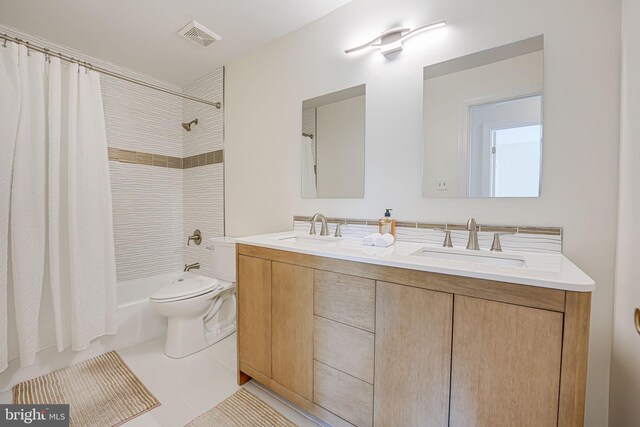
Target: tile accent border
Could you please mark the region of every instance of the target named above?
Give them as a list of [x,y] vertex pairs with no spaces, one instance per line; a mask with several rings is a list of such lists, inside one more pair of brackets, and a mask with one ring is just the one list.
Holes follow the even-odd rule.
[[171,156],[160,155],[149,153],[140,152],[108,147],[108,157],[110,161],[118,161],[116,162],[162,167],[180,169],[185,169],[214,164],[223,163],[223,150],[218,150],[183,158]]
[[[502,232],[515,234],[520,233],[561,236],[563,228],[559,227],[542,227],[520,226],[510,226],[484,225],[478,224],[479,231],[484,232]],[[426,223],[407,221],[397,221],[396,227],[428,229],[457,230],[466,230],[466,224],[444,223]],[[327,222],[345,224],[378,226],[379,220],[363,219],[333,218],[327,218]],[[310,222],[311,216],[294,216],[294,221],[303,221]]]
[[[478,237],[481,248],[486,249],[490,248],[494,233],[510,233],[501,236],[502,247],[506,251],[522,251],[542,253],[562,253],[563,243],[563,229],[559,227],[541,227],[501,225],[484,225],[480,224],[478,230]],[[398,221],[396,225],[396,240],[402,241],[434,245],[442,245],[444,237],[443,230],[450,230],[454,247],[465,247],[468,236],[466,229],[466,224],[444,223],[434,223],[406,221]],[[378,220],[366,219],[338,218],[327,218],[331,234],[335,231],[336,224],[340,223],[343,236],[348,237],[363,237],[378,230]],[[308,233],[310,216],[294,216],[294,230],[301,233]]]

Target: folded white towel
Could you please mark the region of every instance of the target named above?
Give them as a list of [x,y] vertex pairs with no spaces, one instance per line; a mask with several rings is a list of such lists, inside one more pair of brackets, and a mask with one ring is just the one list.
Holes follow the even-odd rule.
[[378,233],[373,233],[363,238],[363,244],[367,246],[374,246],[375,240],[382,237],[382,234]]
[[395,240],[394,236],[388,233],[385,233],[385,234],[381,236],[376,238],[374,242],[374,246],[379,247],[388,247],[394,244]]

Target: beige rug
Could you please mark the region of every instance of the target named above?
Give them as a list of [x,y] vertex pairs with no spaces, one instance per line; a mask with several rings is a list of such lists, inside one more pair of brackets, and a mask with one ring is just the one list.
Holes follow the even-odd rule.
[[296,425],[254,395],[242,388],[233,395],[222,402],[207,412],[190,422],[186,427],[296,427]]
[[66,403],[70,404],[71,426],[113,427],[119,425],[160,405],[159,401],[154,397],[131,371],[116,352],[113,351],[86,361],[16,385],[13,389],[13,404],[55,404]]

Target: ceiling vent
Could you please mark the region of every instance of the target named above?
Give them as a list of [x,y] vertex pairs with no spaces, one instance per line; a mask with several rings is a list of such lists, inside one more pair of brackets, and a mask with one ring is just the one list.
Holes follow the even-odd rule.
[[192,21],[179,31],[178,33],[182,36],[203,47],[207,47],[222,39],[222,37],[216,34],[207,28],[195,21]]

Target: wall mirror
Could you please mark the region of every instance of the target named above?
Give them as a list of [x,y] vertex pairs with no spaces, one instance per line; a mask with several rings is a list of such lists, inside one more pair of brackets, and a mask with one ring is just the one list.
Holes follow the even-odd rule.
[[364,198],[365,134],[365,84],[306,100],[302,104],[302,157],[302,198]]
[[538,197],[540,188],[543,124],[543,35],[428,66],[424,68],[423,105],[423,197],[437,198],[468,197]]

